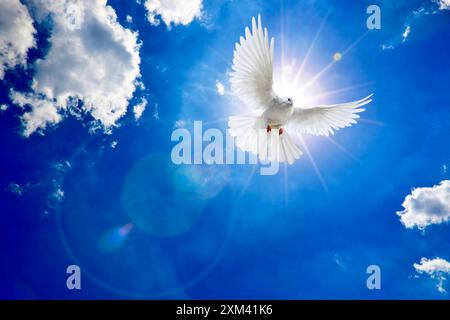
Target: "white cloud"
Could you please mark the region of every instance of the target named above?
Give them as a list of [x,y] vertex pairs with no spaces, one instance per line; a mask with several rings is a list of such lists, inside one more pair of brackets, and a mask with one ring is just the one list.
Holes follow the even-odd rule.
[[148,103],[147,99],[143,98],[142,98],[141,102],[133,107],[133,110],[136,121],[137,120],[141,118],[143,113],[144,112],[146,108]]
[[145,84],[143,83],[141,79],[137,79],[135,82],[135,86],[141,90],[142,90],[142,91],[146,89]]
[[132,23],[133,21],[133,20],[132,16],[128,15],[126,16],[126,20],[128,23]]
[[[424,16],[436,15],[437,14],[444,10],[450,10],[450,0],[430,0],[428,1],[413,1],[413,3],[417,2],[417,9],[405,12],[407,13],[404,16],[404,29],[386,43],[381,46],[382,50],[394,49],[398,44],[402,44],[406,42],[412,31],[412,29],[417,27]],[[403,6],[403,1],[394,1],[389,5],[396,6]]]
[[65,193],[63,189],[63,183],[66,176],[72,168],[71,162],[67,161],[63,161],[59,162],[53,164],[53,171],[51,177],[51,187],[53,191],[48,195],[47,202],[47,207],[45,211],[44,209],[44,214],[50,214],[50,212],[56,208],[57,204],[63,200],[65,196]]
[[72,107],[78,108],[78,102],[82,102],[82,111],[91,115],[105,130],[115,126],[117,121],[126,113],[129,102],[136,88],[136,81],[140,74],[140,60],[137,34],[119,24],[114,9],[103,0],[88,1],[78,0],[58,1],[54,0],[30,0],[36,20],[41,21],[50,16],[53,22],[53,27],[50,39],[51,46],[46,57],[36,62],[36,72],[33,81],[33,93],[25,95],[18,93],[11,93],[12,100],[20,106],[31,105],[31,111],[24,114],[22,119],[24,126],[24,135],[28,136],[37,130],[43,130],[47,125],[60,122],[63,118],[62,113]]
[[393,45],[389,45],[383,44],[381,46],[382,50],[393,50],[395,47]]
[[412,228],[416,227],[421,230],[433,224],[439,224],[447,222],[450,220],[450,180],[444,180],[441,183],[430,188],[428,187],[413,189],[411,194],[406,197],[402,205],[405,209],[397,213],[400,217],[401,221],[406,228]]
[[4,189],[7,191],[11,193],[13,193],[18,195],[22,195],[24,191],[24,188],[18,184],[16,183],[11,183]]
[[6,104],[1,104],[0,107],[0,111],[6,111],[8,109],[8,105]]
[[439,9],[442,10],[450,10],[450,0],[433,0],[433,2],[437,3],[439,5]]
[[159,25],[161,20],[170,28],[172,24],[175,25],[187,25],[195,19],[201,18],[203,5],[202,4],[202,0],[148,0],[144,3],[147,10],[147,17],[149,22],[153,25]]
[[35,41],[34,37],[35,31],[32,20],[26,7],[18,0],[1,0],[0,5],[0,80],[4,79],[4,74],[6,69],[14,67],[18,65],[25,65],[26,63],[27,53],[29,49],[35,46]]
[[159,120],[160,119],[159,114],[159,104],[157,103],[155,103],[153,113],[153,117],[155,120]]
[[216,80],[216,89],[218,94],[222,96],[223,95],[225,94],[225,88],[224,86],[220,81]]
[[61,121],[63,117],[58,111],[58,107],[54,101],[46,99],[47,98],[33,94],[24,94],[12,91],[11,98],[15,104],[21,107],[25,107],[27,105],[32,106],[31,111],[25,113],[21,119],[24,127],[23,134],[25,137],[29,137],[33,133],[37,131],[41,132],[46,128],[48,124],[55,124]]
[[61,188],[57,188],[53,193],[51,196],[54,200],[59,201],[61,201],[64,197],[65,193],[64,192]]
[[67,161],[60,162],[53,165],[53,168],[56,174],[60,176],[65,174],[71,170],[72,166],[70,162],[66,160]]
[[423,274],[421,273],[425,273],[433,279],[438,279],[437,287],[438,291],[444,294],[446,291],[443,285],[446,279],[446,275],[450,273],[450,263],[445,260],[440,258],[430,259],[423,257],[419,263],[414,263],[414,267],[418,273]]
[[402,42],[405,42],[409,35],[410,35],[411,31],[411,27],[409,25],[407,26],[406,27],[402,35]]

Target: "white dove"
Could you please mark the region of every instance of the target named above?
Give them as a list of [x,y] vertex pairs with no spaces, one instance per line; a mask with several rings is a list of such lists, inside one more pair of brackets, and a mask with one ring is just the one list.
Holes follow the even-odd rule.
[[301,156],[302,152],[289,135],[285,128],[293,133],[302,134],[325,135],[334,134],[334,130],[350,126],[355,123],[359,113],[366,110],[360,107],[371,102],[372,94],[361,100],[347,103],[332,105],[324,105],[308,108],[300,108],[295,106],[295,100],[291,97],[281,97],[273,89],[273,70],[274,38],[269,42],[267,27],[263,30],[261,22],[261,16],[259,15],[257,25],[254,16],[252,20],[252,33],[247,26],[245,30],[245,38],[240,37],[240,43],[236,43],[234,54],[232,71],[230,78],[232,93],[246,104],[256,109],[256,114],[229,117],[228,123],[230,135],[236,139],[236,144],[241,150],[257,154],[261,160],[265,160],[292,163]]

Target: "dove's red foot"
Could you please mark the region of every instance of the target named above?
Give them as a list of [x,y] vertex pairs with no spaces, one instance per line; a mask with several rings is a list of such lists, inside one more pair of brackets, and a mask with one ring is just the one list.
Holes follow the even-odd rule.
[[282,129],[281,127],[279,130],[279,135],[282,135],[284,131],[283,127]]
[[272,129],[270,125],[267,125],[267,133],[270,133]]

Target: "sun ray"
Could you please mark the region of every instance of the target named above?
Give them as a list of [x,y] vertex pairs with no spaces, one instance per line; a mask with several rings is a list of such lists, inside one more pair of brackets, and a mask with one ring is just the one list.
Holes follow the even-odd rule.
[[283,70],[283,68],[285,60],[285,36],[284,32],[285,32],[284,12],[284,1],[282,0],[280,2],[280,34],[281,60],[281,76],[283,84],[285,81],[285,73]]
[[302,99],[302,101],[309,101],[317,99],[319,99],[342,93],[347,92],[372,85],[375,83],[373,82],[366,82],[366,83],[350,86],[334,90],[322,92],[323,93],[307,96]]
[[297,134],[297,135],[299,138],[301,144],[304,149],[306,154],[310,161],[319,180],[320,180],[322,186],[326,192],[329,192],[329,190],[325,180],[322,175],[313,157],[308,148],[306,143],[301,134]]
[[244,184],[244,185],[239,195],[238,200],[244,195],[249,186],[256,171],[257,165],[258,164],[254,164],[252,169]]
[[[304,85],[300,88],[300,92],[302,92],[313,84],[323,75],[333,66],[339,61],[338,60],[333,60],[321,70],[314,76]],[[347,48],[341,53],[341,59],[349,52],[367,36],[368,32],[367,30],[363,35],[362,35]]]
[[288,175],[287,170],[288,172],[288,166],[286,162],[284,164],[284,204],[286,209],[288,205],[289,194],[288,193]]
[[370,30],[367,30],[355,41],[346,49],[341,53],[342,55],[343,56],[347,54],[349,52],[356,46],[369,34]]
[[359,163],[361,163],[361,160],[358,158],[356,156],[343,146],[337,142],[332,138],[328,136],[326,138],[339,149],[346,154],[351,158]]
[[372,125],[377,126],[385,126],[387,125],[383,122],[374,120],[360,118],[359,120],[358,118],[358,122],[359,122]]
[[309,59],[311,53],[314,48],[317,41],[321,33],[327,19],[330,13],[330,10],[323,19],[320,25],[318,30],[315,35],[311,43],[303,60],[294,78],[293,82],[293,86],[296,87],[300,78]]
[[333,60],[313,77],[305,84],[299,89],[299,94],[303,93],[303,92],[313,84],[324,74],[337,62]]

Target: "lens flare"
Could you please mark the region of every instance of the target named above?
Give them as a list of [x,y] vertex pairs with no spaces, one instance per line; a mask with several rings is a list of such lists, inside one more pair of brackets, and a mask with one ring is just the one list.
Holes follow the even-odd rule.
[[196,165],[185,165],[177,166],[172,163],[170,157],[163,155],[150,155],[137,162],[130,170],[124,182],[122,194],[122,204],[130,219],[137,228],[151,235],[163,237],[172,237],[186,232],[192,228],[205,211],[206,201],[215,197],[221,192],[228,182],[229,174],[227,166]]
[[123,247],[123,245],[129,234],[133,228],[133,223],[129,223],[122,226],[111,229],[104,233],[101,237],[99,241],[98,246],[99,250],[104,253],[109,253],[117,250]]
[[333,60],[336,62],[341,60],[342,58],[342,54],[340,52],[336,52],[333,56]]

